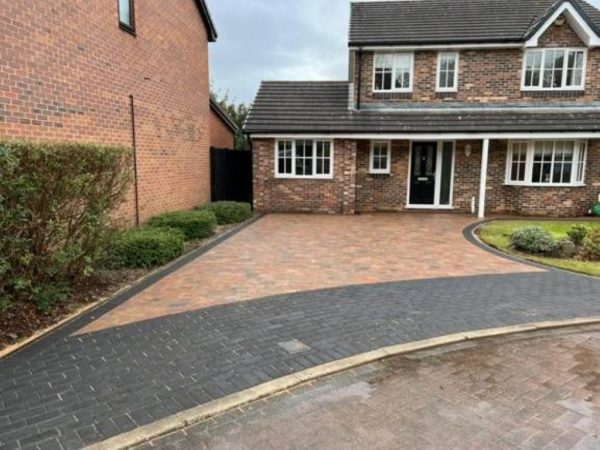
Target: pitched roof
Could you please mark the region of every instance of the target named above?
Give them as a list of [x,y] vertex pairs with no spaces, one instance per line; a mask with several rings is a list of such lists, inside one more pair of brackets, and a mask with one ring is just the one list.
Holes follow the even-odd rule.
[[211,16],[207,5],[205,0],[195,0],[196,4],[198,8],[203,21],[207,29],[208,37],[209,42],[216,42],[218,35],[217,31]]
[[509,108],[499,105],[495,108],[473,105],[462,105],[454,107],[424,108],[420,106],[405,107],[392,111],[363,110],[355,111],[349,109],[349,84],[345,82],[263,82],[244,128],[246,132],[253,134],[340,133],[350,134],[369,133],[437,133],[522,132],[573,131],[600,132],[600,103],[586,108],[580,104],[563,107],[513,105]]
[[210,100],[210,104],[211,110],[215,112],[219,117],[230,129],[233,133],[237,133],[239,131],[239,127],[237,125],[231,117],[224,108],[222,108],[220,104],[211,96]]
[[600,11],[583,0],[398,0],[394,1],[354,1],[351,5],[350,34],[349,41],[351,46],[376,45],[407,45],[477,43],[491,43],[522,42],[540,26],[558,8],[565,3],[570,2],[586,22],[596,33],[600,32]]

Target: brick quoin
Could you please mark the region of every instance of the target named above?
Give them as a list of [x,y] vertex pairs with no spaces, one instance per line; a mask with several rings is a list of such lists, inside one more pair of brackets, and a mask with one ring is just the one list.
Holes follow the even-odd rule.
[[[370,150],[371,142],[367,140],[334,140],[334,179],[328,180],[275,179],[275,139],[253,139],[255,208],[260,211],[286,211],[315,212],[332,214],[406,210],[408,192],[410,140],[398,140],[391,143],[391,173],[387,175],[369,174]],[[590,102],[600,100],[600,49],[589,49],[585,92],[521,92],[523,55],[523,49],[496,49],[492,50],[460,50],[459,86],[457,94],[436,94],[437,51],[415,51],[413,94],[373,94],[372,89],[373,53],[365,52],[363,56],[361,103],[395,104],[406,102],[418,102],[422,104],[434,104],[446,101],[471,103],[476,102],[488,103],[553,102],[569,101]],[[580,216],[587,214],[591,205],[598,202],[600,193],[600,140],[589,140],[585,187],[530,187],[505,185],[508,140],[491,140],[486,199],[486,213],[558,217]],[[453,198],[454,211],[472,213],[473,200],[478,206],[482,150],[482,140],[456,141]],[[570,25],[566,24],[562,26],[552,26],[540,39],[539,48],[566,47],[585,47]],[[358,94],[358,63],[354,75],[355,99]],[[345,152],[354,143],[356,151],[348,157]],[[471,145],[471,154],[467,157],[465,147]]]
[[[208,33],[194,0],[139,0],[135,2],[136,37],[120,29],[116,0],[0,0],[0,138],[18,138],[133,145],[129,95],[133,95],[135,103],[139,182],[140,214],[142,221],[164,211],[192,208],[209,200],[209,90]],[[130,194],[118,215],[133,224],[135,216],[134,195]]]

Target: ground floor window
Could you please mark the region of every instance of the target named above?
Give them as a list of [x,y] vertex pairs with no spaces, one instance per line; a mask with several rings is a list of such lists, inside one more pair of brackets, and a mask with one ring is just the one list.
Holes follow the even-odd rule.
[[279,178],[332,178],[333,174],[333,145],[331,141],[315,140],[278,140],[276,143],[276,176]]
[[370,162],[370,173],[375,174],[390,174],[391,158],[391,147],[389,142],[384,141],[382,142],[376,141],[371,143]]
[[506,184],[521,185],[543,186],[554,185],[558,186],[583,185],[585,178],[585,168],[587,152],[587,143],[583,141],[564,141],[515,141],[510,143],[508,152]]

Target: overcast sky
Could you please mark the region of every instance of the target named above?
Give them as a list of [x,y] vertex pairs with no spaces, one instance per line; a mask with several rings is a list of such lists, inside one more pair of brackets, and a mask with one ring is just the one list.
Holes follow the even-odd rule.
[[[218,41],[210,45],[211,59],[211,83],[214,90],[221,93],[228,91],[232,99],[238,102],[252,102],[261,80],[296,80],[347,79],[347,40],[350,0],[207,0],[219,34]],[[590,0],[599,7],[600,0]]]

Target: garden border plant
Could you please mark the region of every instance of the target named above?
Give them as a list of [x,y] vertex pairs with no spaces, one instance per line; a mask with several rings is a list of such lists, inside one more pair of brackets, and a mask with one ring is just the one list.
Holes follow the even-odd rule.
[[0,304],[4,311],[19,301],[34,302],[42,312],[50,312],[56,303],[67,298],[72,289],[94,274],[112,237],[111,215],[122,202],[131,185],[132,151],[126,147],[84,143],[0,141],[0,226],[3,231],[0,237]]

